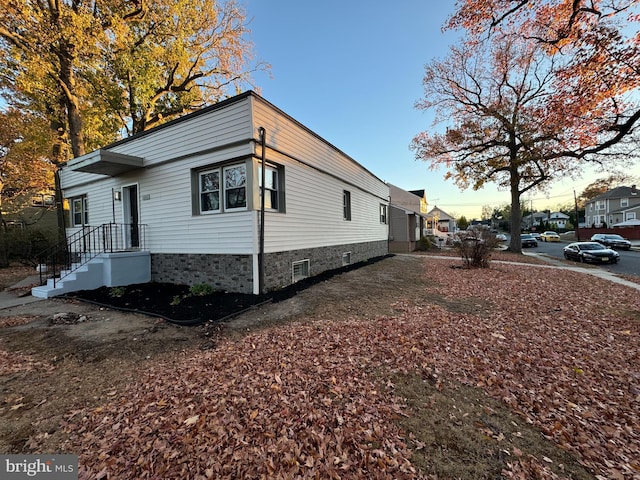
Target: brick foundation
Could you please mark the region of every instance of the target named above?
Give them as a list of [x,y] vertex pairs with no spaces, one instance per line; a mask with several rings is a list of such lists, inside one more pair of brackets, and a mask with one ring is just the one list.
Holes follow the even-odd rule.
[[339,268],[343,266],[343,253],[350,252],[351,264],[388,254],[388,242],[386,241],[324,247],[266,254],[265,267],[265,290],[270,291],[282,288],[292,283],[292,262],[309,259],[309,275],[313,276],[328,270]]
[[[185,254],[151,254],[151,281],[190,285],[207,284],[218,290],[242,293],[253,293],[252,255]],[[384,241],[325,247],[273,253],[265,255],[265,291],[273,291],[292,284],[292,262],[309,259],[309,272],[311,276],[343,266],[343,254],[350,251],[350,263],[355,263],[388,254],[388,242]]]
[[152,281],[189,285],[208,284],[220,291],[228,291],[242,293],[253,293],[252,256],[248,255],[185,254],[151,254],[151,275]]

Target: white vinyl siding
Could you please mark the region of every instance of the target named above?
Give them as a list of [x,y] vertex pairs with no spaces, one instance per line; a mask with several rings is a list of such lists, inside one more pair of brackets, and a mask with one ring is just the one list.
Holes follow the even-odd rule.
[[[267,159],[282,165],[286,174],[286,215],[267,212],[265,223],[265,253],[338,245],[388,240],[388,226],[380,221],[381,204],[388,205],[389,187],[378,178],[338,149],[324,142],[299,124],[284,116],[276,115],[270,105],[254,97],[254,126],[256,139],[258,127],[265,127],[268,149]],[[346,189],[351,194],[351,221],[343,221],[343,193]],[[272,147],[288,155],[275,152]],[[261,153],[259,144],[256,153]]]
[[359,163],[337,148],[323,140],[295,121],[283,115],[276,115],[270,105],[259,98],[252,98],[253,103],[255,135],[257,139],[257,127],[264,127],[266,131],[266,137],[268,146],[289,154],[321,171],[329,173],[349,184],[355,185],[364,190],[385,199],[390,195],[388,186]]
[[[92,226],[110,222],[122,223],[122,202],[113,200],[112,190],[134,183],[138,184],[140,203],[140,223],[146,225],[146,245],[152,253],[257,254],[260,195],[258,184],[260,162],[259,127],[265,127],[268,147],[266,160],[277,170],[277,195],[270,187],[269,197],[278,199],[277,209],[268,201],[265,222],[265,253],[388,240],[388,226],[380,222],[380,206],[387,203],[389,187],[356,162],[259,98],[248,96],[237,102],[109,148],[113,152],[144,158],[144,167],[113,177],[62,169],[61,178],[66,198],[86,194],[90,201]],[[224,185],[224,168],[246,164],[245,204],[236,211],[226,211],[224,190],[220,192],[221,213],[214,215],[200,215],[199,172],[221,169],[220,183]],[[346,189],[350,192],[352,221],[344,222],[342,195]],[[282,150],[286,156],[270,148]]]
[[247,140],[246,148],[251,144],[247,143],[253,132],[250,121],[251,117],[249,98],[235,103],[231,104],[214,112],[202,114],[186,121],[180,122],[145,135],[138,139],[115,146],[110,151],[144,158],[145,167],[171,160],[177,157],[192,155],[207,151],[217,147],[223,147],[236,142]]
[[[308,248],[386,240],[388,235],[388,225],[380,223],[380,199],[357,189],[350,190],[352,220],[348,222],[343,220],[343,199],[344,183],[332,177],[328,177],[311,168],[295,163],[285,165],[286,173],[286,192],[287,204],[286,215],[266,212],[265,229],[265,249],[267,253]],[[283,158],[278,162],[286,162]]]

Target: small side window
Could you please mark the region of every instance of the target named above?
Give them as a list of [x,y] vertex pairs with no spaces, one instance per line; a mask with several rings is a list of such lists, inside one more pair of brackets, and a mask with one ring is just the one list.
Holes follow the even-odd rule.
[[343,193],[343,219],[349,221],[351,220],[351,195],[349,191],[344,190]]
[[380,223],[385,224],[387,224],[387,205],[385,204],[380,204]]
[[[282,167],[277,167],[273,165],[265,165],[265,185],[264,189],[265,194],[265,210],[280,211],[281,213],[284,209],[282,194],[283,182],[283,174]],[[259,186],[262,187],[262,165],[258,169],[258,182]],[[260,188],[260,195],[262,195],[263,189]]]
[[82,196],[71,199],[72,221],[74,227],[78,227],[89,224],[88,209],[88,201],[86,196]]

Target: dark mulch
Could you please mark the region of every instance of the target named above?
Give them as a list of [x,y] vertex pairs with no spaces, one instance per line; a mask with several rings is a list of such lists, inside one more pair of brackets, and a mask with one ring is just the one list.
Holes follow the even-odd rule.
[[166,283],[153,283],[138,284],[121,287],[102,287],[97,289],[79,291],[66,295],[68,297],[90,302],[110,308],[156,315],[179,324],[197,324],[209,321],[220,321],[257,305],[267,302],[278,302],[294,296],[300,291],[318,283],[325,281],[336,275],[368,265],[388,257],[382,256],[325,272],[298,282],[285,288],[262,295],[257,295],[223,292],[216,292],[205,295],[191,294],[189,286]]

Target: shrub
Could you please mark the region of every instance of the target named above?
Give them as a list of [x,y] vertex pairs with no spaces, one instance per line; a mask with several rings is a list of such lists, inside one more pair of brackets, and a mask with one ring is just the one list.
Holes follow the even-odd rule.
[[214,293],[214,289],[211,285],[205,284],[198,284],[191,286],[189,290],[190,294],[190,295],[197,296],[202,296],[209,295]]
[[427,237],[423,237],[417,241],[416,246],[416,250],[419,251],[424,251],[428,250],[433,247],[432,246],[432,242]]
[[124,287],[120,286],[121,287],[114,287],[110,288],[109,292],[109,296],[114,298],[118,298],[122,297],[125,293],[126,289]]
[[11,228],[6,230],[3,229],[0,233],[3,237],[6,256],[10,259],[25,261],[31,261],[39,253],[48,248],[55,243],[55,237],[42,230],[36,229],[23,229]]
[[499,243],[494,236],[487,230],[473,230],[455,235],[454,248],[460,255],[466,268],[488,268],[492,250],[497,247]]

